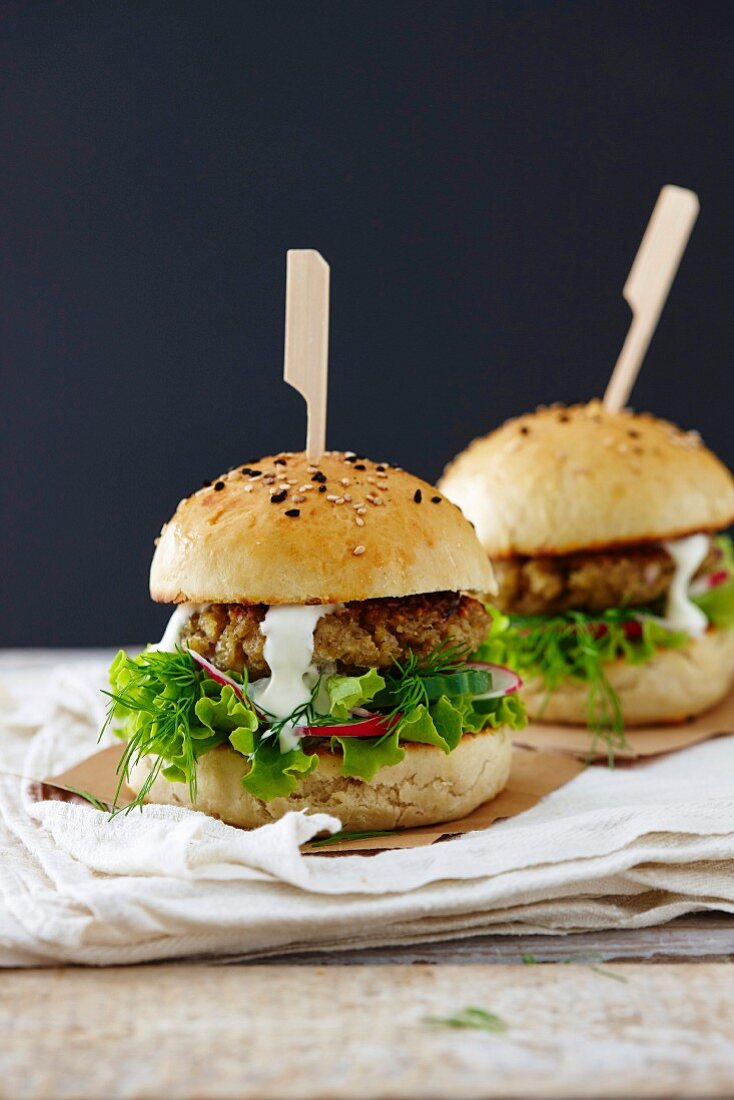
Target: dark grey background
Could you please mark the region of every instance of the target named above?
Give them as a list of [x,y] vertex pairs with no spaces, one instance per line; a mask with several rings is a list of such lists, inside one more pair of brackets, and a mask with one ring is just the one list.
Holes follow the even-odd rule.
[[147,576],[153,537],[180,497],[227,466],[264,453],[303,446],[305,416],[299,397],[282,385],[284,254],[288,247],[318,247],[332,264],[332,335],[329,443],[398,462],[431,479],[470,438],[536,403],[587,398],[602,391],[629,322],[620,291],[659,188],[668,181],[698,189],[703,210],[634,396],[637,404],[701,429],[709,443],[734,465],[730,392],[732,342],[732,38],[734,7],[728,2],[273,2],[5,2],[0,4],[0,354],[2,362],[0,644],[112,644],[153,638],[167,614],[148,602]]

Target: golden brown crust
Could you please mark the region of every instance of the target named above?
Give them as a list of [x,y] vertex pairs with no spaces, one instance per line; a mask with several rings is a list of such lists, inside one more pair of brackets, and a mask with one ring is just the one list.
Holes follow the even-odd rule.
[[476,440],[448,466],[439,484],[448,497],[456,502],[475,525],[480,540],[490,556],[497,559],[518,555],[552,555],[662,541],[701,531],[716,531],[734,522],[734,479],[724,465],[702,444],[696,432],[687,432],[648,414],[608,413],[597,400],[586,405],[556,406],[509,421],[486,437]]
[[291,604],[296,603],[330,603],[449,590],[492,591],[495,583],[491,569],[470,525],[459,510],[430,485],[397,468],[332,451],[312,464],[304,453],[285,453],[233,470],[181,502],[171,521],[163,528],[151,566],[151,597],[162,602]]
[[[247,767],[244,757],[224,746],[202,756],[197,765],[198,793],[194,808],[238,827],[252,828],[269,823],[292,810],[331,813],[340,819],[345,830],[361,831],[403,828],[459,819],[501,792],[510,776],[511,738],[507,729],[465,735],[454,751],[447,755],[434,746],[405,742],[406,756],[400,764],[381,769],[371,782],[341,776],[341,755],[319,750],[319,767],[304,779],[294,794],[265,803],[248,794],[240,784]],[[157,778],[147,801],[191,806],[186,785]],[[132,771],[129,784],[135,792],[140,789],[151,767],[146,757]]]
[[[687,718],[706,711],[722,700],[729,690],[734,679],[734,631],[725,629],[710,629],[703,637],[691,640],[685,647],[678,649],[661,649],[646,663],[636,666],[622,659],[605,667],[605,675],[620,699],[625,723],[629,726],[644,726],[683,721]],[[549,696],[540,679],[526,677],[520,692],[531,717],[542,721],[581,725],[587,725],[588,686],[580,681],[567,680]]]

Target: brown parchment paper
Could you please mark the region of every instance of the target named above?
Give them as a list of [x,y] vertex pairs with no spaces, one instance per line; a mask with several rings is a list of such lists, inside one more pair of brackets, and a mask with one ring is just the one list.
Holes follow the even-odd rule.
[[[440,839],[486,828],[498,820],[512,817],[534,806],[543,797],[568,782],[583,770],[584,764],[568,755],[516,747],[513,753],[510,777],[506,788],[500,795],[463,818],[447,823],[402,830],[387,836],[358,838],[331,842],[323,846],[311,843],[304,846],[304,851],[322,854],[418,847],[431,844]],[[40,781],[38,788],[38,798],[65,798],[69,800],[88,795],[108,805],[112,804],[118,784],[116,771],[123,749],[121,745],[101,750],[63,773]],[[116,805],[124,807],[132,801],[133,795],[127,788],[123,788]]]
[[[664,754],[683,749],[714,737],[734,733],[734,690],[716,707],[707,713],[679,723],[626,730],[627,748],[614,750],[614,759],[631,760]],[[585,727],[569,726],[553,723],[533,722],[514,736],[515,743],[535,750],[569,754],[584,760],[589,759],[592,737]],[[591,760],[606,760],[607,754],[603,740],[599,739]]]

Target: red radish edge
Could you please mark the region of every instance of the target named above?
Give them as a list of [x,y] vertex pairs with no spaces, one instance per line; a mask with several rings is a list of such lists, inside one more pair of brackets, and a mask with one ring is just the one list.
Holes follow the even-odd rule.
[[359,721],[335,725],[313,726],[305,726],[297,727],[298,731],[303,731],[304,735],[316,737],[342,737],[346,736],[353,737],[377,737],[389,732],[397,718],[391,720],[380,715],[371,715],[370,717]]
[[522,679],[517,673],[507,667],[486,662],[475,661],[467,663],[467,667],[489,671],[492,677],[493,685],[497,680],[501,686],[504,680],[505,685],[474,697],[480,699],[498,698],[518,691],[522,684]]
[[241,701],[245,701],[244,693],[240,685],[220,670],[195,650],[188,648],[188,652],[192,659],[204,668],[211,678],[223,686],[230,686]]

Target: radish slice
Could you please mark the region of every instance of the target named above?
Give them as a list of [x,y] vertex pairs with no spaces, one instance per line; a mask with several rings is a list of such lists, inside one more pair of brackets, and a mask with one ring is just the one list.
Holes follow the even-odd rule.
[[731,574],[726,570],[719,570],[693,581],[689,587],[689,595],[694,597],[703,595],[707,592],[725,583],[731,579]]
[[501,697],[516,692],[522,685],[522,680],[516,672],[506,667],[485,662],[468,662],[468,667],[484,670],[490,672],[492,679],[492,690],[473,697],[478,700],[484,700]]
[[349,723],[319,726],[297,726],[297,731],[301,736],[324,737],[379,737],[388,732],[397,719],[390,720],[380,715],[372,715],[368,718]]
[[189,654],[195,662],[199,664],[209,675],[214,680],[222,686],[228,686],[232,687],[235,693],[240,700],[244,702],[245,698],[242,687],[235,681],[220,670],[200,654],[191,648],[186,648]]

